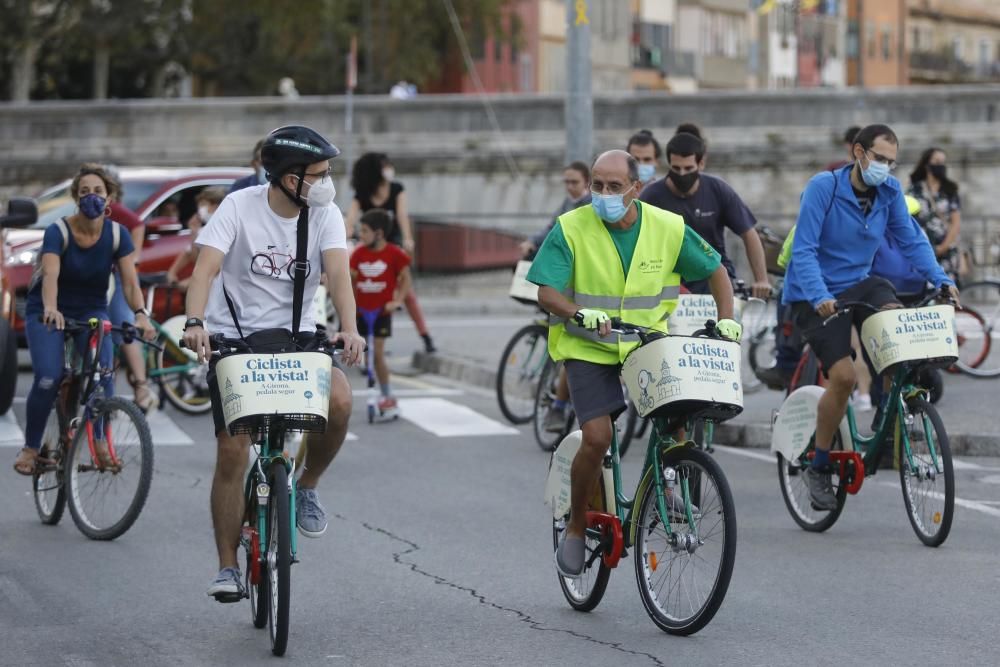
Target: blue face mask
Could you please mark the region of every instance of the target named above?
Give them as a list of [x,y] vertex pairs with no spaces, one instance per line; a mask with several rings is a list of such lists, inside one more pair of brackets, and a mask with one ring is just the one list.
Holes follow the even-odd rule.
[[655,178],[656,164],[638,164],[638,175],[640,182],[647,183]]
[[107,202],[105,198],[95,193],[90,193],[81,197],[79,201],[79,208],[81,213],[88,219],[94,220],[100,217],[104,214]]
[[592,198],[591,205],[599,217],[604,221],[608,223],[616,223],[622,219],[626,214],[629,208],[624,204],[623,197],[633,188],[629,188],[626,192],[617,194],[592,194]]
[[869,166],[862,169],[862,180],[869,186],[876,187],[884,183],[890,174],[890,169],[888,164],[871,160],[869,160]]

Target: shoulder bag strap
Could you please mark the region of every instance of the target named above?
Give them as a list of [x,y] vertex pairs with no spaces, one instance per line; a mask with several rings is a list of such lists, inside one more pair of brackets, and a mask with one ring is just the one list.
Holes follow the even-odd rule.
[[303,207],[300,212],[297,224],[297,241],[296,258],[293,264],[293,276],[292,331],[293,338],[298,337],[303,305],[305,282],[309,267],[308,254],[308,219],[309,211],[308,207]]

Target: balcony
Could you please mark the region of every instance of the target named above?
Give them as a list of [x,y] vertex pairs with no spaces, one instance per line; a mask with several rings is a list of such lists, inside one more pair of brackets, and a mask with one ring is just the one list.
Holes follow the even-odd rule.
[[665,76],[675,78],[693,78],[696,74],[696,54],[692,52],[680,51],[667,51],[662,59],[661,68]]
[[957,58],[949,51],[942,52],[912,52],[909,59],[910,77],[911,82],[944,83],[992,82],[1000,81],[1000,62],[972,64]]

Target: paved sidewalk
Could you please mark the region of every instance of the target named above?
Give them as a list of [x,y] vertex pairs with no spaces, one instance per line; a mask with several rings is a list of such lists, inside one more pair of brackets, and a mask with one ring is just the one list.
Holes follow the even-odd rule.
[[[433,373],[492,390],[495,386],[497,366],[504,346],[517,329],[531,322],[537,312],[506,297],[509,271],[449,278],[425,278],[419,283],[418,290],[438,352],[429,356],[420,350],[411,323],[404,313],[395,318],[392,348],[396,351],[394,368],[403,369],[403,355],[414,349],[410,365],[418,371]],[[950,437],[954,454],[1000,456],[1000,420],[994,420],[992,412],[997,403],[995,396],[1000,390],[1000,379],[978,380],[959,375],[946,374],[944,396],[938,405]],[[772,411],[780,405],[783,395],[778,392],[762,389],[745,396],[745,408],[742,415],[716,428],[716,442],[735,446],[764,448],[770,445],[770,422]],[[870,421],[871,413],[862,413],[858,421],[864,426]]]

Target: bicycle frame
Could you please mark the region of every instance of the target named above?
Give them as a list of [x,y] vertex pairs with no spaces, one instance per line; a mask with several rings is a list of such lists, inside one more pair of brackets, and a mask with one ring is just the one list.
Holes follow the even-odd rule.
[[[247,517],[251,525],[256,525],[256,537],[258,541],[258,554],[267,553],[267,542],[269,538],[267,527],[267,511],[270,488],[267,479],[266,469],[276,460],[280,460],[288,470],[290,525],[296,526],[295,481],[296,462],[285,456],[283,449],[285,432],[281,425],[272,425],[260,438],[252,441],[251,446],[256,454],[245,483],[245,496],[248,509],[255,496],[257,500],[257,517]],[[291,555],[293,563],[297,562],[297,531],[292,530],[290,535]]]
[[[76,348],[75,342],[71,339],[66,339],[66,376],[71,383],[77,383],[85,377],[82,389],[77,392],[71,391],[70,396],[76,395],[78,404],[83,408],[83,420],[92,462],[100,460],[95,445],[94,419],[93,414],[98,378],[106,374],[113,374],[113,368],[107,368],[100,365],[100,350],[105,338],[111,333],[112,325],[110,321],[92,318],[87,322],[90,328],[85,354],[81,354]],[[64,405],[67,436],[68,443],[72,441],[79,423],[75,407],[70,415],[70,405]],[[113,466],[119,466],[109,424],[103,422],[104,439],[107,444],[109,456]]]

